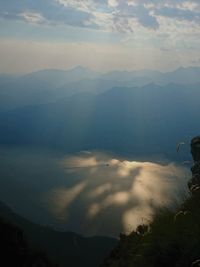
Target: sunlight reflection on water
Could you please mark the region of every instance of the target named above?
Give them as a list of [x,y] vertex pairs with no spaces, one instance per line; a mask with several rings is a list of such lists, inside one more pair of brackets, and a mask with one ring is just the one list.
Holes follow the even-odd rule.
[[64,158],[61,162],[61,168],[65,168],[66,178],[66,186],[58,186],[52,189],[46,196],[48,200],[50,212],[66,225],[68,229],[87,235],[92,235],[96,234],[117,236],[120,231],[129,232],[134,229],[138,224],[150,221],[156,209],[163,207],[170,207],[181,202],[181,198],[186,193],[186,185],[190,175],[189,171],[185,168],[172,163],[166,165],[162,165],[157,163],[120,160],[103,153],[95,152],[89,152]]

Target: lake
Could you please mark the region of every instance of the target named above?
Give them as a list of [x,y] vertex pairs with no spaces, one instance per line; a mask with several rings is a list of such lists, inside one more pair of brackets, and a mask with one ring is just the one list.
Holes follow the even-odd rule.
[[150,222],[156,209],[166,207],[172,208],[178,205],[187,193],[187,182],[191,175],[188,166],[167,161],[159,162],[154,162],[152,160],[127,159],[107,152],[93,151],[84,151],[71,155],[65,155],[46,150],[14,147],[0,147],[0,200],[4,201],[16,212],[34,222],[69,231],[73,231],[81,234],[85,236],[98,235],[118,236],[121,231],[127,233],[135,229],[138,224]]

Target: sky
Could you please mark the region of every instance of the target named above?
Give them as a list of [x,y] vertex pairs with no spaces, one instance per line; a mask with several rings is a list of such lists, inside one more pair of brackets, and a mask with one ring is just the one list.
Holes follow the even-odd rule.
[[155,69],[166,71],[175,69],[181,66],[200,66],[200,0],[194,0],[187,1],[181,0],[68,0],[0,0],[0,73],[21,73],[50,68],[67,69],[80,65],[88,67],[103,72],[116,69],[124,70]]

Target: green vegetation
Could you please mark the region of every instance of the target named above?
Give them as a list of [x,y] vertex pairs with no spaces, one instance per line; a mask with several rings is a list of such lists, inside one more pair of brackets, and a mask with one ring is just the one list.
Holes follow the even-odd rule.
[[[185,267],[192,266],[193,263],[200,258],[200,195],[192,196],[183,204],[182,211],[175,213],[165,210],[157,213],[152,223],[146,229],[143,233],[139,228],[146,228],[143,226],[138,227],[136,231],[132,232],[129,236],[122,235],[118,246],[111,254],[109,258],[107,258],[102,266],[107,267],[150,267]],[[200,266],[198,265],[193,265],[194,266]]]
[[110,255],[101,266],[105,267],[181,267],[200,266],[200,246],[200,188],[196,186],[195,193],[194,190],[187,200],[185,200],[179,212],[174,212],[167,210],[159,211],[154,217],[153,221],[149,226],[141,225],[133,232],[129,235],[120,235],[120,241],[116,249],[112,251]]
[[174,212],[167,210],[158,211],[152,222],[149,226],[141,225],[133,232],[129,236],[122,235],[118,247],[112,251],[110,255],[101,266],[104,267],[182,267],[200,267],[200,135],[191,140],[191,152],[195,163],[191,169],[192,173],[192,177],[188,184],[190,195],[183,203],[178,212]]

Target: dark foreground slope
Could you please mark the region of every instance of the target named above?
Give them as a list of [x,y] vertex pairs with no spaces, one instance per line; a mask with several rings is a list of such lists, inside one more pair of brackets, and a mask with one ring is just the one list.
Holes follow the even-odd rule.
[[4,221],[1,217],[0,220],[0,252],[1,250],[0,256],[1,254],[0,261],[0,265],[6,267],[14,266],[17,267],[55,267],[47,258],[45,254],[40,252],[37,252],[30,248],[27,243],[22,231],[17,227]]
[[149,226],[141,225],[133,232],[127,236],[122,234],[118,246],[113,250],[108,258],[104,262],[100,267],[183,267],[200,267],[200,137],[198,137],[193,139],[191,145],[194,162],[192,169],[192,178],[189,182],[188,185],[190,192],[190,196],[184,203],[178,213],[175,213],[167,211],[163,211],[156,215],[153,222]]
[[[17,261],[14,266],[33,266],[31,265],[22,265],[20,262],[25,262],[27,255],[29,251],[26,252],[27,247],[24,243],[26,238],[29,242],[29,247],[33,247],[31,251],[35,249],[42,252],[41,256],[35,256],[46,264],[40,266],[51,266],[50,264],[44,255],[46,254],[52,262],[54,262],[60,266],[70,266],[77,267],[82,266],[93,267],[98,266],[101,261],[116,244],[117,240],[107,237],[97,237],[85,238],[74,233],[57,231],[50,228],[34,224],[12,212],[8,207],[1,203],[0,204],[0,228],[1,238],[0,236],[1,245],[5,249],[1,248],[1,251],[8,251],[4,246],[3,237],[2,233],[5,233],[4,239],[9,241],[13,239],[13,242],[19,242],[15,245],[14,250],[18,248],[16,252]],[[19,260],[20,265],[16,265]],[[17,228],[23,229],[23,232]],[[28,260],[32,258],[31,254]],[[5,265],[6,267],[13,265]],[[37,267],[41,265],[33,265]]]

